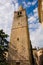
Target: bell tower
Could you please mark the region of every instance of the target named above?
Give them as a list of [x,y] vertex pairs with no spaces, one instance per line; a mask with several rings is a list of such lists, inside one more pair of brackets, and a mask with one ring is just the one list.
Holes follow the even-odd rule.
[[39,17],[39,21],[42,25],[43,27],[43,0],[38,0],[38,9]]
[[[10,40],[9,49],[9,60],[15,61],[15,64],[24,65],[31,65],[32,64],[31,53],[31,47],[30,40],[29,33],[28,29],[29,31],[28,26],[28,17],[27,19],[25,8],[24,10],[22,6],[20,6],[17,12],[16,10],[14,13],[14,15],[12,27]],[[13,64],[12,63],[12,65],[13,65]]]

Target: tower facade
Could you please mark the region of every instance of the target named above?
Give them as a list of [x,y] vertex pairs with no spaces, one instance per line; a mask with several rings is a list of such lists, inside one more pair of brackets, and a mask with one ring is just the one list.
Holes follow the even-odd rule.
[[39,18],[39,22],[42,23],[43,26],[43,0],[38,0],[38,8]]
[[[22,8],[22,6],[20,6],[17,12],[16,10],[14,13],[14,15],[12,27],[10,40],[9,49],[9,60],[15,61],[17,63],[15,64],[24,65],[31,65],[32,64],[31,53],[31,47],[29,34],[28,29],[28,18],[27,18],[25,9]],[[12,65],[13,65],[13,64],[12,63]]]

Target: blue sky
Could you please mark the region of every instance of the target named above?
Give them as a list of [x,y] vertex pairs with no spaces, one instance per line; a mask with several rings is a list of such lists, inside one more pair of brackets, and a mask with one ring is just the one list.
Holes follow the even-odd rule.
[[10,35],[11,31],[11,29],[14,13],[13,15],[14,11],[17,11],[20,5],[24,6],[22,7],[26,9],[26,12],[28,17],[28,21],[29,27],[30,37],[32,44],[33,47],[43,47],[43,29],[40,23],[39,24],[38,11],[38,0],[0,0],[0,29],[2,29],[7,33]]

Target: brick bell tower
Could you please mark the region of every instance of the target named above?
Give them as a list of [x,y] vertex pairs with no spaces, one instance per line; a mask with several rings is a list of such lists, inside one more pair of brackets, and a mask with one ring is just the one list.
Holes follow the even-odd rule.
[[43,0],[38,0],[38,11],[39,17],[39,21],[42,25],[43,27]]
[[[10,37],[10,44],[9,44],[9,61],[12,61],[10,62],[11,63],[11,65],[14,65],[15,64],[15,65],[31,65],[32,64],[32,57],[31,57],[31,44],[30,43],[29,31],[28,31],[29,29],[28,29],[28,18],[27,18],[25,9],[22,8],[22,6],[19,7],[18,11],[16,11],[14,12],[13,24],[12,24],[11,37]],[[11,62],[12,62],[12,63]]]

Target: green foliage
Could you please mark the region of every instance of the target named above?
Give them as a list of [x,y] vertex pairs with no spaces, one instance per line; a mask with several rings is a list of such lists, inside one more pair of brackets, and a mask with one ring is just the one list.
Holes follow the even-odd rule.
[[5,55],[6,55],[5,52],[8,52],[8,44],[9,42],[7,40],[8,36],[9,38],[8,34],[4,34],[6,33],[2,31],[4,30],[0,30],[0,61],[2,61],[6,60]]
[[8,63],[6,62],[0,62],[0,65],[8,65]]

